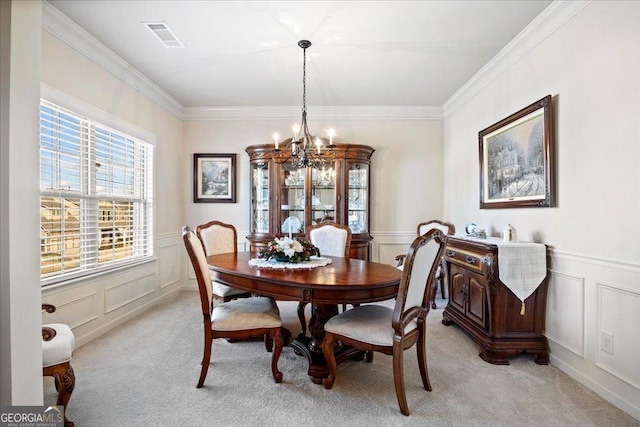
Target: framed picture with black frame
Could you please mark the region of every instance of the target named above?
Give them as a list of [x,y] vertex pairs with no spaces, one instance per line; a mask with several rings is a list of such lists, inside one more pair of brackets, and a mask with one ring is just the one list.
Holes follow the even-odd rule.
[[236,203],[236,154],[213,154],[195,153],[193,159],[193,199],[194,203]]
[[480,209],[535,207],[553,207],[555,203],[554,189],[555,184],[554,153],[555,148],[552,121],[552,97],[549,95],[479,132],[480,198]]

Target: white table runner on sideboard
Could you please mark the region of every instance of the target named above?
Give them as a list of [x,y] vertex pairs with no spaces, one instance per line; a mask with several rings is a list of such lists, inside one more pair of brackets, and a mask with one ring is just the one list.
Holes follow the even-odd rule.
[[496,242],[498,249],[498,259],[499,279],[506,286],[522,301],[523,301],[535,291],[545,278],[547,273],[546,262],[546,249],[545,245],[536,243],[505,242]]
[[525,242],[504,242],[498,238],[492,238],[482,239],[467,237],[462,238],[483,243],[495,244],[498,248],[498,263],[499,277],[500,281],[516,295],[524,304],[524,300],[535,291],[545,278],[547,274],[546,259],[546,249],[545,244]]

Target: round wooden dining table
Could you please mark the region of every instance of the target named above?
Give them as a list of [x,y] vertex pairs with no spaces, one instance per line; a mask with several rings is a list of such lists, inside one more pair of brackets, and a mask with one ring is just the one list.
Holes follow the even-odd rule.
[[[270,296],[278,300],[298,301],[312,304],[312,315],[309,321],[310,338],[302,333],[290,342],[296,353],[306,356],[309,363],[308,373],[314,383],[321,384],[323,378],[329,374],[321,348],[325,322],[338,313],[338,304],[355,304],[381,301],[394,298],[397,294],[402,272],[396,268],[388,265],[356,259],[333,257],[330,265],[308,269],[277,269],[253,267],[248,264],[250,260],[257,257],[257,253],[248,252],[218,254],[207,257],[207,262],[215,281],[259,295]],[[362,359],[365,353],[342,345],[336,349],[336,359],[337,363],[352,359]],[[287,331],[290,338],[291,333]]]

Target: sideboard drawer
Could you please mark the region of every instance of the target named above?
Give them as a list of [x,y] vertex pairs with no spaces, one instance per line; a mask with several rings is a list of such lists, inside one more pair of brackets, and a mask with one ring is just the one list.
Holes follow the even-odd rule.
[[482,271],[482,260],[483,254],[481,253],[461,249],[454,246],[448,245],[445,250],[445,259],[455,264],[480,272]]

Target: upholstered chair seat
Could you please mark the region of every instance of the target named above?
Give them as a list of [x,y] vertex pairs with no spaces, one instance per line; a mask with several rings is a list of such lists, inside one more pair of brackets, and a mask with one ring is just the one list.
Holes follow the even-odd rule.
[[220,298],[224,301],[229,301],[232,299],[240,297],[246,297],[250,295],[245,291],[228,286],[215,281],[212,281],[212,290],[213,294]]
[[215,331],[236,331],[246,329],[269,328],[277,328],[282,326],[279,310],[277,304],[272,298],[264,297],[254,297],[248,298],[240,299],[220,304],[213,309],[211,317],[211,328]]
[[[394,310],[388,307],[373,304],[356,307],[330,319],[324,326],[325,331],[329,332],[360,341],[382,346],[392,346],[395,332],[392,326],[392,318]],[[404,332],[406,334],[417,328],[417,323],[414,319],[405,327]]]

